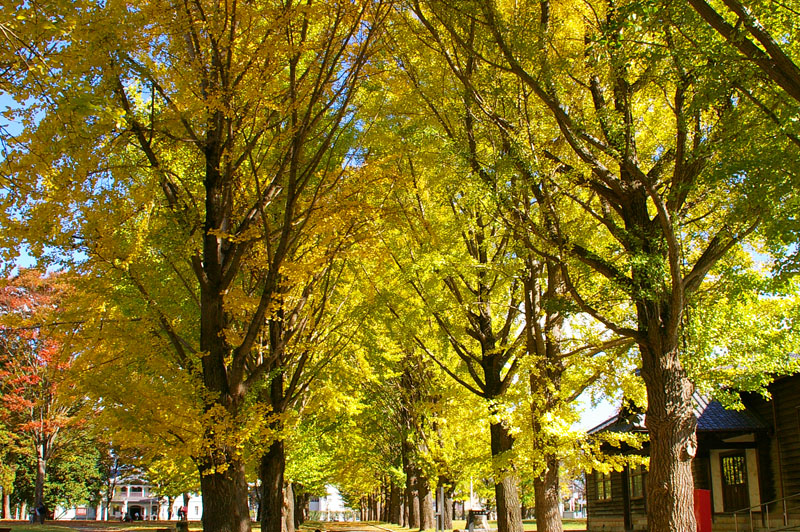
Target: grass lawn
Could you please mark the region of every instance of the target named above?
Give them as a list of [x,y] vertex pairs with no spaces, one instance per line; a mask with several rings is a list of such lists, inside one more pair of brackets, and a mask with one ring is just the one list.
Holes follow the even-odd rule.
[[43,525],[36,525],[27,523],[23,524],[20,522],[1,521],[0,524],[0,528],[11,528],[12,532],[63,532],[70,529],[67,527],[47,524]]
[[[78,528],[83,530],[94,529],[98,531],[117,532],[151,531],[161,528],[175,528],[175,521],[139,521],[128,523],[116,521],[95,521],[91,520],[69,521],[46,521],[45,525],[37,524],[31,524],[26,521],[10,521],[0,520],[0,528],[10,528],[12,532],[71,532]],[[189,521],[190,532],[202,532],[202,526],[199,521]]]
[[[586,530],[586,519],[563,519],[562,523],[564,530]],[[524,520],[523,523],[525,532],[532,532],[537,530],[536,524],[534,520]],[[453,523],[454,529],[464,530],[466,524],[466,520],[454,520]],[[497,521],[489,521],[490,528],[497,528]]]
[[[571,531],[586,531],[586,519],[563,519],[562,523],[564,530]],[[310,523],[304,524],[302,528],[312,531],[318,529],[325,531],[330,529],[330,526],[326,530],[326,524],[329,525],[330,523],[319,522],[321,523]],[[392,524],[373,522],[365,524],[374,524],[378,525],[382,528],[394,531],[408,531],[408,529]],[[524,532],[535,532],[537,528],[534,520],[523,520]],[[453,529],[463,531],[465,530],[466,520],[453,520]],[[496,521],[489,521],[490,528],[497,528]],[[347,523],[347,525],[352,525],[353,528],[357,528],[359,523]]]

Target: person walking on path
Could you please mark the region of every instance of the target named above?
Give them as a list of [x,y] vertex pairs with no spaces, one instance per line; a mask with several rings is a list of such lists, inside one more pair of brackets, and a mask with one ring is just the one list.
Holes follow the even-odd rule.
[[43,501],[35,508],[35,517],[36,517],[35,521],[37,521],[41,524],[44,524],[47,514],[47,508]]

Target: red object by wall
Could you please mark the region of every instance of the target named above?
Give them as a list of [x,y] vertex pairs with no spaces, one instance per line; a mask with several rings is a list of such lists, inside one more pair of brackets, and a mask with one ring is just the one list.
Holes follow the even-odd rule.
[[710,490],[698,489],[694,489],[694,513],[697,525],[697,532],[712,532],[711,494]]

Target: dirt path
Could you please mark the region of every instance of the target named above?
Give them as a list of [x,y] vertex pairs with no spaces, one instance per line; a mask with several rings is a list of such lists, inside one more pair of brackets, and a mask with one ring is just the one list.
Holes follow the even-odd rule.
[[324,532],[395,532],[388,528],[377,525],[361,522],[325,522],[323,526],[320,530]]

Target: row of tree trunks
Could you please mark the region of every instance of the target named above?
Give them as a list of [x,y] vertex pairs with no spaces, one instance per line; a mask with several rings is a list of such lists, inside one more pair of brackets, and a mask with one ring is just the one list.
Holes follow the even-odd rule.
[[362,516],[364,516],[365,520],[372,521],[384,521],[384,512],[385,510],[383,500],[383,496],[381,492],[370,494],[362,498],[361,504]]
[[382,521],[391,523],[393,514],[392,500],[394,488],[394,484],[389,477],[385,477],[383,485],[383,496],[384,500]]
[[421,530],[435,528],[434,503],[433,493],[432,493],[429,480],[421,470],[413,464],[410,464],[406,470],[406,482],[404,507],[408,509],[408,516],[405,525],[409,528],[417,528]]
[[366,497],[367,503],[367,516],[368,520],[373,521],[380,521],[381,507],[380,495],[373,492]]
[[[431,489],[428,480],[417,467],[408,466],[405,487],[401,487],[391,482],[383,486],[380,491],[362,498],[362,519],[384,521],[414,529],[424,530],[436,527],[435,506],[435,495],[439,492]],[[444,507],[444,528],[451,528],[454,515],[453,489],[451,485],[442,483],[444,487],[444,501],[440,502]]]
[[384,521],[383,514],[385,510],[384,507],[383,496],[381,492],[372,496],[373,501],[372,510],[373,520],[378,521]]
[[[420,523],[419,530],[436,528],[436,504],[443,504],[443,529],[452,529],[455,515],[454,491],[451,486],[444,485],[444,501],[438,501],[439,489],[433,490],[427,489],[427,493],[418,497],[416,501],[412,501],[419,511]],[[402,490],[394,485],[389,486],[390,496],[384,508],[385,512],[376,517],[377,520],[389,522],[401,526],[406,526],[406,511],[407,505],[402,502]],[[420,488],[419,493],[424,493],[425,489]],[[368,516],[376,516],[371,512]]]
[[[414,442],[419,428],[419,422],[416,410],[416,403],[420,400],[422,392],[422,385],[414,372],[407,366],[401,378],[402,387],[405,393],[402,397],[403,403],[401,410],[401,461],[406,479],[405,487],[403,495],[405,512],[404,520],[405,526],[411,529],[419,529],[421,525],[421,511],[419,487],[424,480],[419,478],[421,471],[416,462],[417,458],[417,450]],[[409,360],[409,365],[413,364],[413,360]]]

